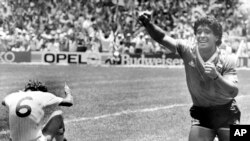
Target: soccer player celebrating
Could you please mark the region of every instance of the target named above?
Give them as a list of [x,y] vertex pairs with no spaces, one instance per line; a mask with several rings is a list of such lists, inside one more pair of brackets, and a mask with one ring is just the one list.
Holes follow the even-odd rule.
[[26,85],[24,91],[19,91],[6,96],[2,102],[3,105],[8,107],[9,111],[9,116],[10,136],[12,141],[51,141],[54,139],[57,141],[65,141],[64,134],[65,129],[62,115],[62,111],[58,110],[54,111],[45,125],[43,125],[43,119],[45,115],[45,108],[49,106],[73,106],[73,98],[71,94],[71,90],[65,82],[64,90],[66,95],[65,98],[58,97],[51,93],[47,92],[47,87],[38,81],[29,81]]
[[238,88],[237,84],[238,80],[235,68],[236,68],[237,57],[220,53],[219,47],[221,43],[222,33],[222,26],[214,17],[210,16],[202,17],[194,23],[194,27],[195,41],[190,41],[178,39],[175,39],[169,36],[159,27],[150,22],[150,14],[142,13],[137,20],[145,27],[149,34],[153,39],[172,51],[173,52],[177,51],[184,61],[187,85],[193,102],[193,105],[190,110],[190,114],[192,118],[192,124],[189,136],[189,141],[213,141],[216,135],[220,141],[229,141],[229,124],[238,124],[240,120],[240,112],[236,104],[235,98],[238,93]]

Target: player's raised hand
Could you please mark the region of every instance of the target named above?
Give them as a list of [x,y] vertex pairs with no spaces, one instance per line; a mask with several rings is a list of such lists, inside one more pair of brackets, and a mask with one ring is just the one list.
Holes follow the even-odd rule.
[[69,87],[65,81],[65,83],[64,90],[66,94],[71,94],[71,89]]
[[139,12],[139,18],[138,19],[139,23],[143,25],[144,26],[145,26],[150,22],[151,18],[151,12],[147,11],[141,11],[143,12]]
[[72,106],[73,104],[73,97],[71,93],[71,90],[65,81],[64,92],[65,90],[65,97],[63,99],[63,103],[62,101],[63,105],[64,106]]

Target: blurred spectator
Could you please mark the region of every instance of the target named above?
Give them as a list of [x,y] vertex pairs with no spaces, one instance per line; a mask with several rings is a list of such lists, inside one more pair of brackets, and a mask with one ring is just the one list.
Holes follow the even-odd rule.
[[129,54],[135,54],[135,47],[134,46],[130,46],[128,52],[129,50]]
[[4,52],[7,51],[7,47],[5,42],[1,37],[0,42],[0,52]]
[[160,52],[160,55],[163,51],[163,50],[160,44],[159,43],[155,43],[155,44],[153,52],[157,54],[159,54]]
[[101,46],[101,44],[100,40],[98,38],[94,37],[91,42],[91,51],[94,52],[100,52],[102,44]]
[[[177,1],[173,0],[163,1],[159,0],[153,1],[146,1],[138,0],[125,2],[122,0],[118,2],[113,1],[91,0],[86,1],[78,0],[32,0],[18,1],[12,0],[0,2],[0,39],[9,47],[4,47],[10,51],[12,47],[19,48],[19,47],[34,51],[46,50],[57,51],[59,42],[59,51],[83,51],[91,50],[107,52],[114,52],[118,48],[119,52],[142,53],[146,48],[146,52],[150,52],[148,47],[145,47],[146,42],[144,36],[134,39],[134,43],[131,39],[140,32],[140,26],[135,19],[140,11],[147,11],[153,15],[153,22],[167,31],[173,31],[173,37],[192,38],[193,35],[192,23],[197,17],[205,13],[212,13],[221,20],[224,21],[223,28],[228,31],[229,35],[244,36],[248,33],[245,26],[237,18],[232,12],[236,9],[237,3],[233,1],[229,8],[222,4],[218,7],[213,8],[217,3],[196,0],[188,1]],[[164,52],[153,41],[152,43],[155,47],[151,52]],[[119,34],[124,36],[123,41],[118,41],[114,36]],[[51,46],[52,36],[56,37]],[[51,35],[51,31],[56,31],[55,35]],[[101,48],[97,47],[100,40]],[[1,38],[7,36],[8,40]],[[16,35],[17,31],[19,35]]]
[[101,42],[102,48],[102,52],[111,52],[113,51],[113,47],[114,35],[113,31],[106,31],[104,34],[103,31],[99,30],[97,37]]
[[121,54],[117,51],[115,51],[111,57],[109,57],[106,61],[105,59],[105,64],[116,65],[117,64],[121,64]]
[[67,41],[68,41],[67,44],[68,48],[65,48],[64,51],[75,52],[77,51],[77,42],[75,38],[73,37],[75,36],[71,36],[71,38],[70,36],[68,40],[64,40]]
[[77,42],[77,51],[80,52],[86,52],[87,51],[87,47],[85,43],[84,39],[78,39]]
[[33,34],[31,36],[31,38],[29,44],[31,52],[32,51],[39,51],[40,49],[39,40],[36,38],[38,37]]
[[53,52],[59,52],[60,51],[60,47],[59,40],[55,38],[53,38],[51,42],[52,43],[51,46],[50,51]]
[[153,53],[153,51],[154,47],[150,37],[147,35],[145,37],[145,45],[143,47],[143,53],[145,54],[149,54]]
[[122,33],[118,33],[116,37],[115,35],[114,48],[114,52],[117,51],[121,54],[124,54],[122,53],[128,52],[127,48],[125,48],[124,41],[125,41],[124,36]]
[[[225,41],[221,44],[220,48],[222,52],[222,53],[226,53],[229,54],[233,53],[233,51],[232,47],[230,46],[229,45],[227,41]],[[234,51],[235,52],[236,52],[236,48]]]
[[144,47],[146,42],[144,37],[144,33],[142,32],[140,32],[137,38],[136,36],[132,41],[133,42],[135,42],[135,53],[140,54],[143,52],[143,47]]

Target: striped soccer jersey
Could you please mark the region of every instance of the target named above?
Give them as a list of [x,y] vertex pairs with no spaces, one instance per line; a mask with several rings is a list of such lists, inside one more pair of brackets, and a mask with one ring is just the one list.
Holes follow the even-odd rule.
[[53,105],[57,105],[62,102],[63,99],[52,94],[47,92],[33,91],[26,91],[28,92],[18,91],[20,92],[13,93],[9,95],[4,98],[4,102],[9,109],[9,118],[10,134],[12,141],[29,141],[42,137],[42,120],[44,116],[44,108],[47,106]]

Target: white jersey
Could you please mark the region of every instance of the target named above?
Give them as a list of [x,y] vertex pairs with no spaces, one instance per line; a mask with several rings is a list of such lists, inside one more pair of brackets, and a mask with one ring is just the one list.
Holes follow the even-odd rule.
[[43,136],[42,133],[42,120],[44,116],[44,109],[46,106],[53,105],[57,105],[62,102],[63,98],[59,97],[47,92],[34,91],[30,91],[26,92],[21,91],[19,92],[13,93],[5,97],[4,101],[6,105],[9,109],[9,117],[10,131],[10,135],[12,139],[12,141],[29,141],[38,140]]

